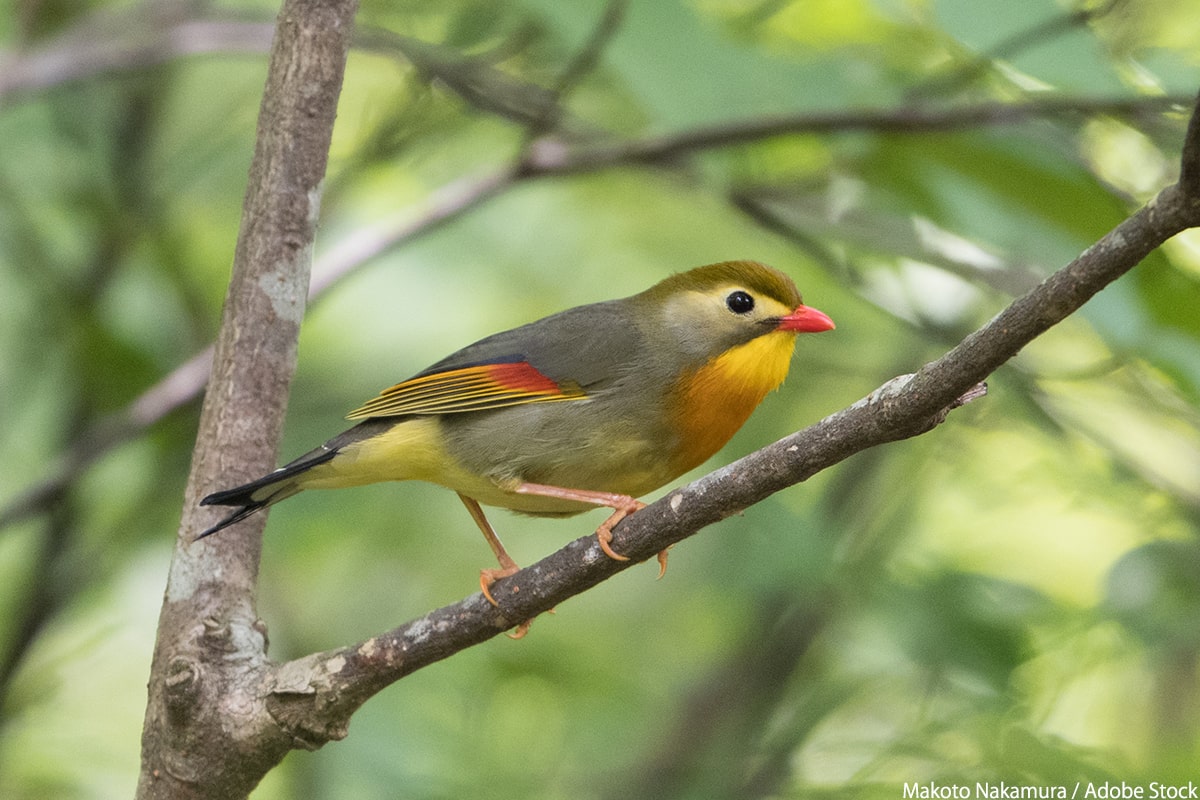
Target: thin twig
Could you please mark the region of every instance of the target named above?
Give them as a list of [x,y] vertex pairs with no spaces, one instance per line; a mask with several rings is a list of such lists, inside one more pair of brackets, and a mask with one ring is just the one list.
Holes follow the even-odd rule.
[[458,219],[511,188],[521,178],[513,168],[505,167],[488,174],[462,179],[437,189],[425,200],[417,214],[408,208],[388,220],[369,228],[359,229],[322,254],[314,266],[309,298],[311,303],[341,280],[385,253],[433,232]]
[[1171,96],[1137,98],[1082,98],[1061,96],[1016,103],[991,102],[947,108],[907,107],[877,110],[840,110],[760,117],[694,128],[680,133],[607,144],[579,146],[553,139],[535,141],[524,169],[537,174],[568,174],[637,163],[657,163],[711,149],[742,145],[778,136],[808,134],[824,135],[857,132],[908,134],[950,131],[984,127],[1013,125],[1035,119],[1105,115],[1126,117],[1189,107],[1193,97]]
[[34,50],[22,53],[0,52],[0,102],[24,94],[30,94],[99,75],[146,68],[184,57],[216,53],[264,54],[269,47],[274,27],[273,23],[230,19],[187,19],[158,21],[151,15],[149,28],[140,9],[119,25],[117,20],[109,20],[98,35],[95,25],[81,23]]
[[1024,51],[1040,45],[1057,37],[1071,33],[1112,12],[1123,0],[1109,0],[1102,5],[1090,8],[1083,8],[1054,15],[1013,33],[988,49],[978,54],[948,74],[944,74],[923,82],[906,93],[906,100],[916,100],[936,94],[945,94],[968,85],[989,71],[998,60],[1010,60]]
[[535,120],[528,126],[527,135],[531,140],[560,127],[564,111],[563,101],[586,76],[595,70],[608,44],[616,34],[624,19],[629,0],[610,0],[606,6],[604,13],[585,42],[558,77],[552,89],[555,102],[547,108],[541,119]]
[[386,30],[367,28],[356,34],[355,47],[368,51],[400,56],[414,67],[423,79],[453,92],[474,108],[524,126],[537,125],[541,119],[560,116],[555,92],[495,68],[484,59],[467,57],[451,48],[426,42]]

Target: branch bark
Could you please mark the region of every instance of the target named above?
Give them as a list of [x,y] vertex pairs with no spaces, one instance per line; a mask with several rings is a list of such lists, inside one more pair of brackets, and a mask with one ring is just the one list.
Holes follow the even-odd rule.
[[261,547],[261,525],[250,526],[216,545],[193,542],[201,526],[196,503],[219,481],[272,468],[296,359],[296,346],[306,298],[320,194],[357,0],[285,0],[277,22],[242,221],[222,323],[160,619],[149,684],[138,798],[233,798],[245,796],[292,746],[291,739],[263,714],[256,684],[267,671],[265,630],[254,611],[255,591]]

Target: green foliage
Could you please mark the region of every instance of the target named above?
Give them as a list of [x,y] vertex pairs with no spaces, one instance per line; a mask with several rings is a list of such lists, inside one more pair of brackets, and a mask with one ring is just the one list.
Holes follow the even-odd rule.
[[[1200,753],[1200,552],[1200,254],[1196,236],[1184,235],[992,377],[990,393],[928,436],[863,454],[676,547],[663,582],[647,566],[624,574],[538,620],[524,642],[492,641],[399,682],[357,714],[347,741],[288,757],[255,797],[371,798],[898,797],[905,782],[1042,784],[1187,779]],[[1171,179],[1186,113],[1159,98],[1200,86],[1200,29],[1186,0],[1086,4],[774,0],[632,1],[590,68],[557,93],[605,10],[601,3],[365,0],[359,19],[365,40],[350,60],[325,198],[317,264],[378,225],[422,215],[447,184],[464,191],[507,168],[535,129],[572,148],[807,112],[926,111],[1053,98],[1078,111],[1036,111],[1011,123],[804,129],[558,177],[523,177],[475,209],[369,260],[313,303],[304,332],[283,457],[339,432],[344,411],[473,339],[568,306],[637,291],[673,271],[728,258],[762,259],[794,274],[808,301],[837,319],[837,332],[801,342],[792,375],[720,457],[724,462],[842,407],[937,355],[1023,289],[1068,261]],[[270,3],[11,3],[0,24],[9,81],[0,80],[0,440],[0,797],[128,796],[135,781],[145,680],[195,424],[196,399],[141,430],[129,405],[214,337],[235,237],[266,59],[227,41],[205,56],[148,50],[128,63],[86,62],[84,54],[122,52],[175,27],[189,14],[247,24],[270,20]],[[438,488],[404,484],[297,497],[271,511],[258,602],[278,660],[359,640],[470,593],[489,556],[454,496]],[[515,558],[529,564],[600,519],[550,521],[495,517]],[[37,498],[24,493],[65,471],[72,479]],[[1143,101],[1141,110],[1103,106],[1103,99]]]

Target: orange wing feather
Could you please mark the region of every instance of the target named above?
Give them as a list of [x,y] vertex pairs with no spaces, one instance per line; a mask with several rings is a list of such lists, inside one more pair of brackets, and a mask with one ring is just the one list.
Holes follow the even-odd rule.
[[574,382],[556,383],[527,362],[508,362],[472,366],[417,376],[384,390],[377,396],[349,414],[347,418],[353,420],[414,414],[443,414],[476,411],[531,403],[580,399],[587,394]]

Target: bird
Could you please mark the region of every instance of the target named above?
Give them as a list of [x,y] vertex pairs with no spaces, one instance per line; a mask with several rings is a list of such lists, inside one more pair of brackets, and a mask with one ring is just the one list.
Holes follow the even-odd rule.
[[[707,460],[730,440],[768,393],[780,386],[788,373],[797,334],[827,331],[836,327],[828,315],[804,304],[794,282],[783,272],[754,260],[714,263],[671,275],[643,292],[628,297],[575,307],[470,344],[404,381],[387,388],[346,417],[358,424],[260,479],[205,496],[200,505],[234,506],[234,511],[195,537],[201,540],[303,490],[349,487],[385,481],[423,480],[455,491],[488,542],[500,568],[481,570],[480,587],[493,606],[492,584],[518,570],[481,508],[484,504],[534,516],[571,516],[599,506],[613,510],[596,532],[601,548],[611,559],[628,560],[611,546],[613,526],[645,505],[637,498],[663,486]],[[666,567],[665,552],[659,556],[660,572]]]

